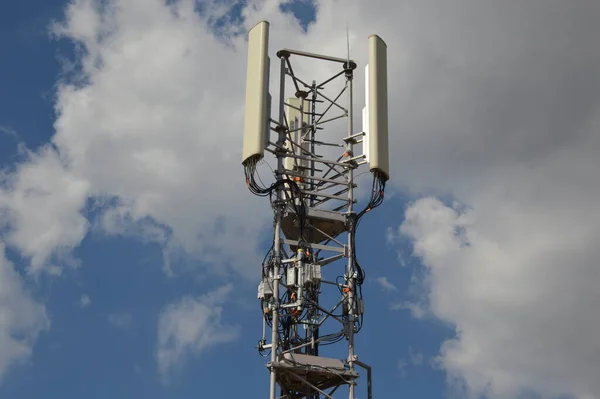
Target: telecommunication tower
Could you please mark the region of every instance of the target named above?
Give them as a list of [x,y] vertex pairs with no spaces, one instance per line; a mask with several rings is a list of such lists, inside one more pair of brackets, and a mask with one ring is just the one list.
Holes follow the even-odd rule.
[[[347,385],[350,399],[355,399],[359,366],[367,371],[367,393],[371,399],[371,367],[359,361],[355,348],[355,339],[362,326],[364,311],[362,289],[365,273],[357,261],[355,239],[358,225],[364,215],[383,202],[385,184],[389,177],[387,87],[387,46],[376,34],[369,37],[369,63],[366,67],[366,105],[363,111],[362,131],[356,132],[353,125],[353,80],[356,63],[349,58],[341,58],[287,49],[275,53],[279,59],[279,93],[277,119],[271,118],[271,97],[269,93],[270,58],[268,54],[269,22],[262,21],[249,30],[245,119],[242,162],[248,187],[254,194],[269,198],[274,214],[273,243],[263,262],[258,294],[261,306],[262,336],[258,344],[259,353],[271,352],[267,367],[270,373],[269,399],[332,398],[338,388]],[[295,75],[292,62],[300,58],[307,59],[311,62],[328,62],[340,67],[335,74],[321,82]],[[355,205],[356,172],[364,165],[368,165],[373,177],[372,191],[367,205],[357,213]],[[266,150],[275,157],[274,182],[268,186],[257,182],[257,166],[264,156]],[[327,128],[339,123],[344,117],[347,121],[347,134],[336,143]],[[345,358],[325,357],[324,351],[343,347]],[[327,86],[342,80],[337,96],[325,94]],[[362,154],[356,155],[358,144],[362,145]],[[332,148],[338,155],[330,156]]]

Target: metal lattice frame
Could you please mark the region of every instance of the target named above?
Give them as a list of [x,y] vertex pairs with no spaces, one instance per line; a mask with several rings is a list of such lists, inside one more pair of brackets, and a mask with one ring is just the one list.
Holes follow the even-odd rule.
[[[349,385],[349,399],[354,399],[358,366],[367,369],[369,399],[371,395],[370,367],[358,361],[354,346],[355,335],[360,329],[363,311],[362,298],[358,293],[357,274],[351,246],[353,240],[355,172],[365,162],[364,155],[354,156],[354,147],[363,141],[364,132],[354,134],[353,119],[353,72],[357,65],[351,60],[285,49],[277,53],[280,63],[280,91],[278,120],[270,120],[271,131],[276,132],[277,142],[270,141],[267,150],[277,157],[275,176],[278,181],[294,181],[298,190],[294,191],[282,184],[277,185],[272,202],[274,213],[274,237],[272,251],[263,266],[263,278],[258,289],[263,311],[263,336],[258,345],[260,351],[271,350],[270,360],[267,365],[270,371],[270,399],[331,398],[340,386]],[[306,57],[339,64],[342,70],[321,83],[308,83],[295,74],[291,62],[293,57]],[[347,136],[338,144],[320,138],[324,125],[342,118],[347,118]],[[320,356],[318,348],[341,341],[347,343],[347,357],[344,361]],[[339,147],[341,155],[336,160],[329,160],[315,151],[318,146]],[[345,85],[335,98],[325,96],[324,89],[329,83],[345,79]],[[327,309],[320,299],[326,290],[338,295],[339,300]],[[300,107],[285,102],[286,86],[291,83]],[[321,272],[342,267],[340,279],[328,281]],[[286,107],[300,113],[299,124],[286,120]],[[294,159],[292,168],[286,168],[285,158]],[[266,340],[269,327],[271,331],[270,343]],[[346,93],[347,104],[340,103]],[[277,385],[281,388],[279,397],[276,389]]]

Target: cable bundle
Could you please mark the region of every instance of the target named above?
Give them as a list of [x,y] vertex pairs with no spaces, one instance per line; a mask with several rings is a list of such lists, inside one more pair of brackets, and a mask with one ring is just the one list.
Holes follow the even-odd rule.
[[[259,157],[254,157],[247,160],[244,164],[244,169],[248,188],[253,194],[263,197],[269,196],[272,206],[276,206],[273,203],[272,192],[283,186],[284,201],[290,205],[298,216],[300,232],[298,246],[302,247],[307,212],[302,192],[298,184],[294,181],[288,178],[279,179],[267,187],[258,184],[255,178]],[[354,217],[351,229],[351,247],[353,263],[353,267],[357,274],[356,283],[357,298],[363,299],[362,288],[366,275],[359,263],[356,253],[356,233],[361,220],[365,214],[383,203],[386,181],[386,177],[383,172],[376,170],[373,174],[373,180],[371,196],[365,208]],[[278,333],[281,343],[285,342],[289,345],[308,342],[309,338],[302,338],[297,333],[291,338],[291,328],[294,323],[293,319],[306,317],[308,309],[304,308],[301,315],[292,315],[288,309],[280,311],[281,320]],[[264,258],[262,266],[262,273],[265,278],[274,261],[273,244]],[[328,345],[338,342],[344,338],[345,334],[341,332],[320,337],[321,345]],[[288,291],[284,291],[279,299],[280,303],[286,303],[290,300]],[[264,317],[267,325],[272,328],[270,313],[265,313]],[[360,314],[356,333],[362,328],[364,315]],[[265,303],[261,300],[261,312]],[[315,287],[318,293],[319,288]]]
[[[356,215],[352,227],[351,244],[352,256],[355,268],[357,272],[357,288],[358,296],[362,301],[362,285],[366,276],[358,261],[355,242],[357,229],[363,216],[368,212],[382,204],[384,199],[385,186],[386,182],[386,177],[384,173],[376,169],[373,173],[373,182],[371,196],[367,206],[360,212]],[[363,315],[360,315],[359,324],[357,328],[357,333],[362,327]]]
[[300,232],[299,237],[299,246],[304,240],[304,231],[306,223],[306,216],[307,212],[304,198],[300,188],[296,182],[288,178],[280,179],[273,183],[267,187],[263,187],[258,184],[255,179],[257,165],[259,160],[258,157],[251,157],[244,164],[244,169],[247,186],[252,193],[258,196],[264,197],[269,196],[272,206],[273,202],[272,193],[279,187],[287,185],[290,189],[282,191],[284,192],[286,202],[290,203],[296,214],[298,215]]

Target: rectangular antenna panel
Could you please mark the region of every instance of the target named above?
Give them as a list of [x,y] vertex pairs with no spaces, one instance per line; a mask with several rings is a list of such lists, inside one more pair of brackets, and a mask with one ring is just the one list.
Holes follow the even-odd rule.
[[243,164],[247,159],[258,155],[261,159],[264,155],[264,148],[268,142],[270,109],[269,108],[269,66],[268,48],[269,22],[263,21],[256,25],[250,30],[248,38],[248,54],[245,109],[245,116],[242,160]]
[[369,104],[369,66],[368,63],[365,67],[365,106],[362,111],[362,130],[365,135],[363,139],[363,153],[365,156],[366,163],[370,163],[369,152]]
[[[309,102],[304,100],[304,112],[302,116],[300,110],[301,104],[301,100],[295,97],[292,97],[287,99],[286,103],[291,106],[286,106],[286,116],[290,131],[290,139],[298,145],[294,145],[287,139],[284,146],[296,155],[302,155],[301,147],[305,152],[309,150],[309,142],[303,142],[303,134],[308,133],[306,128],[310,122],[309,113]],[[284,160],[284,166],[286,169],[295,170],[300,173],[305,173],[306,169],[308,166],[308,161],[290,157],[286,157]],[[303,129],[300,129],[299,120],[303,118]]]
[[387,82],[387,47],[384,41],[378,35],[371,35],[369,38],[369,73],[368,81],[369,99],[367,110],[369,118],[369,124],[368,135],[369,165],[371,171],[378,170],[384,173],[389,180],[389,160],[388,137],[388,105]]
[[[263,137],[264,139],[264,144],[263,148],[267,148],[269,144],[270,132],[270,121],[271,115],[272,97],[268,92],[268,88],[267,90],[267,113],[266,120],[265,133]],[[269,82],[270,77],[270,73],[268,73],[267,76],[267,82]],[[268,63],[270,66],[270,57]],[[269,70],[268,67],[267,70]]]

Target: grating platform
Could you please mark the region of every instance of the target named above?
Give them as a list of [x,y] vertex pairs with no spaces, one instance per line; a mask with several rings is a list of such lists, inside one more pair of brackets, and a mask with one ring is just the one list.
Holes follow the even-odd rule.
[[342,360],[302,354],[295,354],[285,353],[284,358],[273,364],[268,362],[267,367],[274,366],[277,371],[277,380],[279,385],[289,392],[294,392],[301,397],[318,394],[319,390],[324,391],[345,384],[349,384],[355,379],[359,377],[358,373],[345,368]]
[[[343,214],[337,212],[312,208],[307,208],[307,226],[304,233],[310,235],[310,243],[319,243],[327,240],[331,237],[334,238],[347,230],[347,217]],[[300,233],[298,215],[292,211],[288,211],[282,219],[281,227],[286,238],[293,240],[298,240]]]

